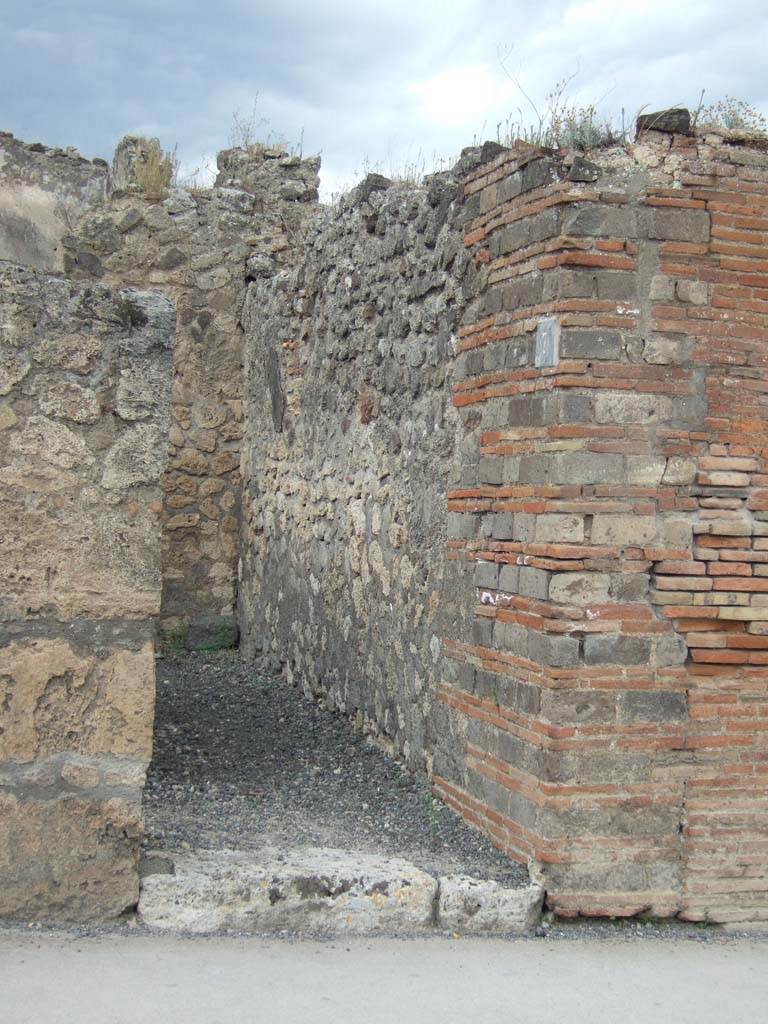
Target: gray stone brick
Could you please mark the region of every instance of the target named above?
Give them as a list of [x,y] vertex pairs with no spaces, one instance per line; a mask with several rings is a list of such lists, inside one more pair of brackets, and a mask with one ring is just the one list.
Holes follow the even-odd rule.
[[527,714],[538,714],[541,706],[541,691],[538,686],[518,681],[515,686],[515,693],[513,707],[522,713]]
[[483,300],[482,311],[482,316],[491,316],[501,311],[502,307],[503,291],[500,287],[490,287],[486,292]]
[[536,516],[526,513],[517,513],[515,516],[515,527],[514,540],[525,543],[533,541],[535,536]]
[[473,620],[472,631],[473,643],[482,646],[491,647],[493,643],[494,624],[493,620],[483,617],[477,617]]
[[551,207],[542,211],[529,219],[530,243],[539,242],[557,235],[559,230],[559,210],[555,207]]
[[501,640],[501,648],[510,653],[522,658],[528,657],[530,639],[531,635],[529,630],[514,623],[506,622],[497,624],[503,627],[500,634]]
[[685,693],[666,691],[652,691],[648,692],[638,691],[621,694],[620,703],[620,716],[623,721],[634,722],[641,721],[658,722],[675,721],[686,718],[687,712],[687,697]]
[[530,634],[529,643],[529,659],[551,667],[577,667],[580,662],[580,650],[579,641],[574,637],[535,632]]
[[534,455],[521,457],[520,472],[520,483],[587,484],[618,482],[622,480],[623,470],[623,457],[617,454],[609,454],[571,452],[552,455]]
[[609,236],[625,238],[635,238],[637,228],[635,211],[631,207],[619,205],[590,204],[575,204],[568,209],[563,218],[563,233],[568,235],[597,236]]
[[529,241],[530,233],[529,223],[527,218],[514,222],[496,233],[491,241],[491,251],[494,256],[503,255],[512,252],[527,245]]
[[510,484],[517,483],[519,479],[520,461],[520,456],[505,456],[503,462],[503,479],[506,484]]
[[508,310],[515,310],[521,307],[536,305],[541,301],[543,293],[543,278],[539,273],[534,274],[527,274],[516,279],[503,289],[503,309]]
[[522,176],[519,171],[512,174],[502,181],[498,186],[499,201],[506,202],[520,194],[522,189]]
[[[553,423],[580,423],[587,422],[592,419],[593,397],[562,392],[557,394],[548,395],[543,398],[543,414],[542,425],[549,425]],[[539,425],[538,421],[531,425]]]
[[545,276],[542,298],[546,301],[559,298],[575,298],[592,297],[596,290],[596,276],[593,271],[583,270],[576,271],[559,268]]
[[608,692],[576,690],[559,690],[545,690],[542,695],[541,711],[548,721],[556,725],[564,725],[590,723],[606,723],[615,721],[616,711],[616,695]]
[[498,485],[502,483],[504,470],[504,458],[497,456],[485,456],[480,458],[478,470],[479,479],[481,483]]
[[503,368],[505,364],[505,346],[499,343],[495,343],[484,346],[484,352],[483,371],[487,373],[497,371]]
[[521,175],[521,192],[530,191],[556,181],[558,176],[555,161],[548,157],[543,157],[533,160],[522,168]]
[[506,368],[516,368],[530,364],[530,358],[529,343],[527,339],[513,339],[502,346],[505,352],[505,357],[504,364]]
[[646,600],[649,584],[649,577],[647,573],[618,573],[611,576],[610,593],[611,599],[621,603],[641,601]]
[[562,332],[560,342],[560,349],[562,358],[591,358],[616,360],[621,357],[623,349],[622,335],[618,331],[602,329],[588,330],[578,330],[570,329]]
[[467,663],[457,661],[451,658],[443,658],[442,677],[446,682],[472,693],[474,689],[475,670],[473,666]]
[[475,586],[481,588],[496,589],[498,584],[498,567],[495,562],[481,561],[475,564],[474,579]]
[[646,207],[641,210],[639,215],[638,232],[640,237],[673,241],[682,241],[696,243],[707,242],[710,237],[710,217],[706,210],[666,207]]
[[677,634],[669,634],[657,638],[655,645],[655,662],[658,667],[673,667],[685,664],[688,656],[688,648],[683,637]]
[[448,539],[471,539],[476,536],[477,526],[477,517],[470,514],[466,515],[459,513],[448,513],[447,531]]
[[602,299],[630,302],[635,301],[637,297],[637,278],[635,274],[618,271],[603,271],[597,275],[597,295]]
[[651,642],[648,638],[636,636],[627,636],[612,634],[590,634],[585,637],[584,644],[584,660],[586,664],[609,664],[632,665],[645,664],[649,662],[651,651]]
[[498,585],[499,589],[508,593],[517,593],[519,586],[519,566],[512,564],[502,564],[499,568]]
[[491,536],[497,540],[512,540],[514,535],[514,513],[496,513],[491,516]]
[[520,566],[519,583],[519,593],[523,596],[529,597],[540,600],[546,600],[548,596],[549,582],[551,574],[545,570],[539,569],[529,566]]

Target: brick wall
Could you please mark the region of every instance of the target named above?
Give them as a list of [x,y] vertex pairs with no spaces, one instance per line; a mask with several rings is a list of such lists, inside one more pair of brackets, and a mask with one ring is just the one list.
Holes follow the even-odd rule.
[[475,575],[475,616],[473,634],[446,638],[444,680],[438,696],[453,718],[447,745],[461,745],[463,761],[451,750],[436,761],[435,786],[446,801],[517,859],[531,861],[544,879],[550,905],[561,914],[630,914],[641,911],[720,921],[768,919],[768,739],[768,491],[765,487],[768,297],[768,155],[712,137],[671,136],[649,131],[629,153],[606,153],[599,166],[532,151],[503,154],[467,179],[464,192],[470,220],[464,242],[484,274],[482,302],[461,331],[453,402],[480,439],[461,485],[448,494],[452,523],[449,556]]

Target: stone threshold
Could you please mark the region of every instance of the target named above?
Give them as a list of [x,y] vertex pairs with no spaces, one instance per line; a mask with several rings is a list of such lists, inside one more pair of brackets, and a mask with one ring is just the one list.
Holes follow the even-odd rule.
[[470,935],[520,935],[530,933],[540,922],[544,891],[536,882],[521,888],[506,888],[497,882],[458,875],[434,877],[405,860],[321,847],[308,847],[284,853],[278,850],[152,851],[144,854],[138,914],[140,922],[152,930],[201,934],[289,932],[309,936],[345,934],[370,935],[395,935],[447,931]]

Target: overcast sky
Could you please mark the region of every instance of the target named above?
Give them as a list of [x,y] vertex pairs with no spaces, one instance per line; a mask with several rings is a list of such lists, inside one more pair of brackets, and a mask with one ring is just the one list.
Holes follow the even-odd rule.
[[28,141],[77,146],[84,155],[110,158],[116,142],[126,132],[158,136],[168,149],[176,145],[186,175],[232,143],[235,113],[262,137],[270,133],[322,156],[324,195],[353,182],[368,169],[390,170],[457,155],[463,146],[496,135],[496,125],[521,108],[525,121],[533,116],[514,78],[542,110],[546,95],[559,79],[576,74],[567,91],[576,103],[596,103],[609,115],[680,104],[696,107],[702,88],[710,102],[728,93],[747,100],[768,115],[768,0],[401,0],[378,3],[355,0],[143,0],[0,0],[0,127]]

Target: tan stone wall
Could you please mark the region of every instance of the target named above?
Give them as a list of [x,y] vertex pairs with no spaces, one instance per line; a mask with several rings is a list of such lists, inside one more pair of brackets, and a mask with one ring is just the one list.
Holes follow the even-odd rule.
[[0,262],[0,751],[0,917],[85,920],[115,916],[137,900],[141,789],[151,752],[154,702],[153,620],[160,610],[160,483],[166,457],[174,317],[170,303],[159,295],[80,285]]
[[177,312],[169,459],[163,483],[163,590],[161,630],[172,643],[195,648],[230,645],[236,641],[237,566],[241,499],[240,446],[243,431],[242,392],[243,333],[238,319],[247,281],[275,271],[292,250],[293,233],[316,199],[318,160],[301,160],[278,150],[233,150],[220,154],[217,186],[203,190],[170,189],[164,198],[150,198],[132,181],[130,166],[141,141],[128,138],[119,146],[113,167],[113,191],[107,203],[84,211],[65,243],[64,270],[71,278],[159,290],[170,298]]

